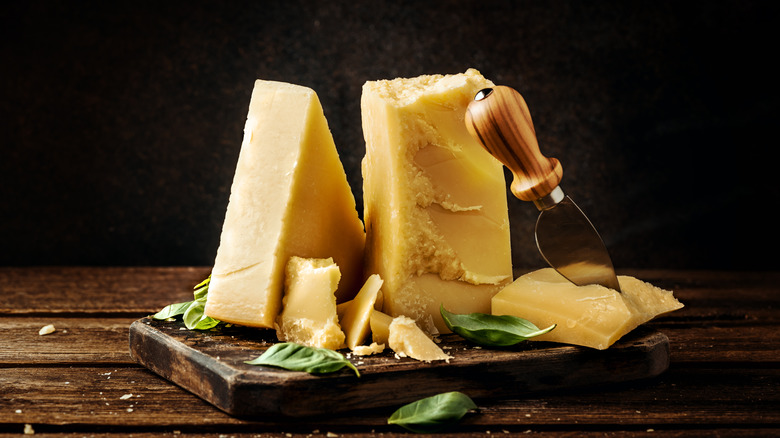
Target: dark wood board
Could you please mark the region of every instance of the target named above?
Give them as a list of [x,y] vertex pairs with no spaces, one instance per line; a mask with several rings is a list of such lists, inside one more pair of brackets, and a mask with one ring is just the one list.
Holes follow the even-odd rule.
[[378,355],[349,357],[361,372],[360,378],[346,368],[333,374],[317,376],[270,367],[248,365],[243,362],[256,358],[276,341],[275,332],[235,326],[221,326],[205,331],[188,331],[181,321],[159,321],[143,318],[131,324],[129,336],[131,356],[140,364],[234,416],[258,416],[279,415],[298,417],[400,405],[434,394],[456,390],[464,392],[475,400],[520,397],[536,392],[612,384],[654,377],[664,372],[669,367],[669,341],[665,334],[643,326],[629,334],[606,350],[528,341],[506,349],[477,348],[455,335],[444,335],[440,345],[454,358],[447,362],[424,363],[408,358],[397,358],[389,349]]

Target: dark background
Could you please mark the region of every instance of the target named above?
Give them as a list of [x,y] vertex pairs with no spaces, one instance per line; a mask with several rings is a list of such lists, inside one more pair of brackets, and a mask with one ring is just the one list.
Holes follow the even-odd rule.
[[[775,152],[777,145],[777,46],[774,40],[779,19],[774,1],[395,1],[391,2],[347,1],[188,1],[142,2],[18,1],[5,5],[0,13],[1,50],[0,265],[210,265],[215,255],[253,83],[258,78],[311,86],[319,95],[362,215],[360,161],[364,153],[359,102],[364,81],[479,69],[488,79],[520,89],[531,108],[542,151],[564,163],[563,188],[581,205],[604,237],[617,267],[760,270],[777,268]],[[542,266],[531,236],[537,212],[533,206],[510,197],[515,267]]]

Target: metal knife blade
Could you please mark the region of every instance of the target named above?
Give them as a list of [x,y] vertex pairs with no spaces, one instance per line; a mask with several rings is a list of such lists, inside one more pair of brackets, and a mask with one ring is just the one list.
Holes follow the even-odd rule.
[[598,232],[584,213],[563,191],[559,185],[562,178],[562,167],[557,159],[546,157],[540,153],[529,109],[523,97],[514,89],[503,85],[481,90],[469,105],[465,117],[467,129],[482,146],[513,172],[514,179],[510,187],[513,194],[519,199],[533,202],[540,211],[535,232],[538,249],[545,260],[568,280],[577,285],[599,284],[620,291],[619,285],[610,256]]

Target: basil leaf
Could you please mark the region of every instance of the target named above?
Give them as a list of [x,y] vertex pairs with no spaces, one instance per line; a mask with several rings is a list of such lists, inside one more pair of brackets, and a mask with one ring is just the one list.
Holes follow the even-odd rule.
[[264,365],[278,367],[294,371],[304,371],[313,374],[322,374],[335,372],[345,367],[351,368],[359,378],[360,374],[355,366],[342,355],[334,350],[304,346],[296,343],[288,342],[275,344],[258,357],[245,363],[253,365]]
[[477,408],[474,402],[466,395],[460,392],[454,391],[425,398],[403,406],[394,412],[387,420],[388,424],[397,424],[412,432],[421,433],[432,433],[440,430],[450,424],[458,421],[469,411]]
[[480,313],[462,314],[454,314],[449,312],[441,305],[440,312],[446,325],[451,331],[476,344],[491,347],[502,347],[514,345],[527,339],[547,333],[555,328],[556,324],[541,330],[528,320],[508,315],[492,315]]
[[187,301],[189,302],[185,302],[168,305],[158,312],[151,316],[153,319],[162,320],[176,316],[183,315],[189,306],[191,305],[192,301]]
[[163,320],[169,318],[182,315],[186,327],[191,330],[195,329],[200,330],[204,330],[209,329],[219,324],[219,320],[206,316],[204,310],[211,276],[210,274],[207,278],[194,287],[194,300],[190,301],[173,304],[167,306],[152,316],[153,319]]
[[210,280],[211,274],[206,279],[194,287],[194,299],[197,300],[201,299],[205,299],[208,293],[209,283],[210,285]]
[[204,311],[205,305],[205,298],[203,298],[192,302],[183,315],[183,319],[186,327],[191,330],[195,329],[200,330],[204,330],[209,329],[219,324],[220,321],[205,315]]

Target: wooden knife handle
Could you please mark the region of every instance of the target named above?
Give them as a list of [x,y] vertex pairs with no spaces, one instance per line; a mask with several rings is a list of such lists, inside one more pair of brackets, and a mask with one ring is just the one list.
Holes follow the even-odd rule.
[[473,137],[483,145],[485,149],[506,166],[515,176],[510,188],[513,194],[518,198],[525,201],[535,201],[548,195],[558,186],[562,178],[562,167],[558,159],[545,157],[540,152],[529,109],[523,97],[514,89],[504,86],[482,89],[467,108],[465,119],[467,128]]

